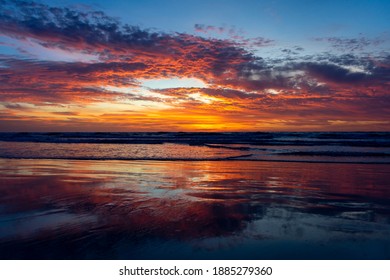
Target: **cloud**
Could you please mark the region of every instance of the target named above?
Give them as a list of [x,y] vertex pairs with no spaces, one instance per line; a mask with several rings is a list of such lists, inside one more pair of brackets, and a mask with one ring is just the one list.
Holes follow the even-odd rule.
[[2,103],[1,106],[2,104],[5,108],[15,110],[21,109],[25,109],[25,106],[22,105],[17,103]]
[[385,42],[385,39],[381,38],[377,38],[371,39],[364,37],[352,38],[330,37],[326,37],[324,38],[315,38],[315,41],[328,43],[334,48],[341,51],[345,52],[349,52],[362,51],[371,46],[377,46]]
[[369,76],[368,74],[360,72],[353,72],[346,68],[334,64],[330,64],[322,63],[324,64],[314,63],[302,63],[302,67],[311,75],[322,81],[329,81],[341,83],[353,83],[360,82],[368,78]]
[[58,111],[56,112],[52,112],[52,114],[64,116],[75,116],[79,114],[77,112],[67,111]]
[[170,34],[154,32],[123,24],[101,12],[85,12],[72,10],[68,8],[55,8],[33,2],[17,1],[1,1],[0,32],[22,42],[31,41],[51,51],[59,50],[71,53],[77,52],[96,56],[101,61],[83,62],[44,61],[10,58],[2,58],[0,63],[4,66],[0,70],[2,75],[0,89],[3,93],[0,97],[1,101],[21,101],[39,104],[46,102],[80,102],[84,103],[130,97],[122,94],[100,89],[105,85],[125,87],[135,85],[139,79],[147,79],[175,77],[195,77],[207,82],[235,76],[240,66],[253,59],[251,54],[244,49],[227,40],[206,39],[186,34]]
[[[30,2],[18,1],[14,2],[2,1],[2,6],[0,18],[0,33],[22,40],[30,39],[47,48],[57,48],[67,50],[81,50],[86,53],[98,54],[102,61],[124,61],[145,62],[145,60],[159,60],[167,65],[180,66],[176,62],[184,62],[209,63],[211,68],[214,63],[229,65],[247,61],[251,57],[244,49],[238,48],[231,42],[224,40],[206,39],[186,34],[168,34],[160,32],[154,32],[134,26],[123,24],[101,12],[83,12],[72,10],[68,8],[53,8],[46,5]],[[166,67],[167,71],[173,68]]]
[[218,27],[210,25],[199,24],[195,24],[194,27],[195,31],[198,32],[204,33],[215,32],[220,33],[229,32],[227,28],[225,27]]
[[194,24],[194,28],[196,32],[205,34],[214,33],[227,36],[233,43],[237,46],[248,48],[259,48],[273,45],[275,42],[274,40],[265,38],[264,37],[246,38],[244,30],[239,30],[235,27],[221,27],[209,25],[199,24]]

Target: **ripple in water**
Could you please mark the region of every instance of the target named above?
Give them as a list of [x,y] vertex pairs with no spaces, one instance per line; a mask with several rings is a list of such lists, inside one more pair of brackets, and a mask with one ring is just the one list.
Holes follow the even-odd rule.
[[390,255],[390,190],[388,186],[388,176],[390,169],[388,165],[259,162],[247,161],[212,161],[190,162],[155,161],[103,161],[1,159],[0,167],[0,258],[6,259],[280,259],[388,259]]

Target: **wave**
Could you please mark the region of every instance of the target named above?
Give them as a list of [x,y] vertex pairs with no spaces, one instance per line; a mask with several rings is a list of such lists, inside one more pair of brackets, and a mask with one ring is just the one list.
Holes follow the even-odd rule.
[[83,132],[54,132],[50,133],[0,133],[0,141],[15,142],[60,143],[85,143],[108,144],[158,144],[169,143],[195,145],[246,144],[268,146],[282,146],[286,145],[303,146],[346,146],[369,147],[390,147],[390,132],[277,132],[241,132],[219,133],[204,132],[200,133],[176,132],[119,132],[115,133],[95,132],[91,133]]
[[390,163],[390,132],[327,132],[298,132],[279,133],[253,132],[213,133],[156,132],[106,133],[90,133],[80,132],[78,133],[0,133],[0,158],[39,159],[107,160],[131,160],[182,161],[211,161],[232,160],[302,162]]
[[337,157],[390,157],[390,153],[370,152],[350,152],[330,151],[321,152],[315,151],[300,151],[298,152],[294,152],[278,153],[278,155],[282,155],[301,156],[318,156]]
[[307,163],[342,164],[351,164],[386,165],[390,164],[390,161],[367,160],[363,160],[359,158],[361,160],[337,159],[329,159],[321,158],[313,159],[301,157],[297,158],[256,158],[245,155],[241,156],[220,158],[149,158],[113,157],[112,158],[92,157],[24,157],[20,157],[0,156],[0,160],[58,160],[81,161],[133,161],[160,162],[218,162],[226,161],[249,162],[269,162],[292,163]]

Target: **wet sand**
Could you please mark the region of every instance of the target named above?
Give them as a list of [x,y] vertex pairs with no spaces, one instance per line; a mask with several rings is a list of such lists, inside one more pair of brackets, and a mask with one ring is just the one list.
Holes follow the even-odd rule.
[[305,163],[237,161],[110,161],[0,159],[0,259],[390,259],[390,165],[378,164]]

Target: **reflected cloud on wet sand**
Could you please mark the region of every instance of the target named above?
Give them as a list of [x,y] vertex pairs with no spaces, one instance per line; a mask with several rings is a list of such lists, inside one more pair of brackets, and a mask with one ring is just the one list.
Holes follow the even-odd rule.
[[0,159],[0,258],[5,259],[248,259],[337,259],[342,258],[381,259],[390,257],[390,190],[386,181],[390,170],[389,165],[260,162],[240,161],[201,161],[197,162],[127,161],[30,160]]

